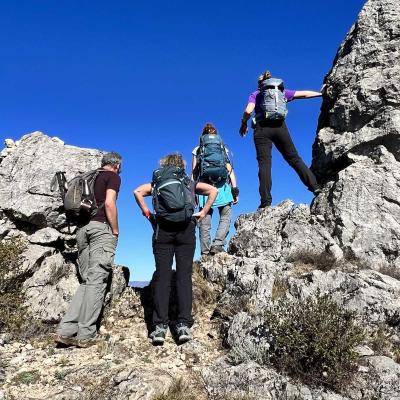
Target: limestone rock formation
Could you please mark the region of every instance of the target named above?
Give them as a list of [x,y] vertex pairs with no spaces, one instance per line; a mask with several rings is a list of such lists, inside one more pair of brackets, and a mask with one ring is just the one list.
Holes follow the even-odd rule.
[[102,156],[100,151],[89,149],[82,149],[77,147],[66,145],[58,137],[50,138],[39,131],[23,136],[14,150],[1,161],[0,182],[0,208],[11,221],[21,221],[32,225],[36,228],[52,227],[59,228],[65,226],[65,219],[60,210],[61,203],[59,193],[50,191],[50,184],[54,175],[58,171],[65,171],[68,179],[78,174],[98,167]]
[[398,2],[394,0],[368,0],[362,10],[357,20],[339,49],[332,68],[326,79],[328,90],[323,102],[319,125],[319,130],[314,147],[313,168],[320,178],[327,180],[331,178],[346,165],[353,163],[348,158],[349,154],[367,154],[378,145],[384,145],[399,160],[400,102],[400,11]]

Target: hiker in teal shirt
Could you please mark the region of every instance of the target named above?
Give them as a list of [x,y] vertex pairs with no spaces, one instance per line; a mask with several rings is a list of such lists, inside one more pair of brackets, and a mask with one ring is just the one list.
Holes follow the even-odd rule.
[[[200,145],[193,149],[192,154],[192,170],[193,178],[200,181],[212,184],[217,188],[218,194],[211,209],[199,225],[200,234],[201,250],[201,255],[213,255],[218,253],[224,251],[225,240],[229,232],[232,214],[232,204],[236,204],[239,199],[239,189],[237,188],[236,177],[228,156],[229,152],[225,147],[215,128],[212,124],[206,124],[203,129],[202,136]],[[220,218],[215,238],[211,243],[211,228],[212,216],[215,209],[218,209]],[[198,195],[198,205],[201,211],[207,201],[207,196]],[[214,162],[208,162],[211,158]]]

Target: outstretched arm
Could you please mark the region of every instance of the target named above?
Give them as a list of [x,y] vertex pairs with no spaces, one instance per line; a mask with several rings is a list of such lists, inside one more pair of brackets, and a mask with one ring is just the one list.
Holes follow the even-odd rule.
[[293,99],[305,99],[317,97],[321,97],[324,93],[326,89],[326,85],[324,84],[321,88],[321,90],[319,91],[311,91],[307,90],[299,91],[295,91],[295,93]]
[[133,191],[136,202],[142,211],[143,215],[148,218],[149,217],[151,213],[146,204],[144,198],[151,195],[151,185],[152,184],[148,183],[140,186]]
[[242,117],[241,124],[239,131],[240,135],[243,137],[245,136],[248,130],[247,123],[250,118],[252,112],[254,111],[255,107],[255,103],[248,103]]

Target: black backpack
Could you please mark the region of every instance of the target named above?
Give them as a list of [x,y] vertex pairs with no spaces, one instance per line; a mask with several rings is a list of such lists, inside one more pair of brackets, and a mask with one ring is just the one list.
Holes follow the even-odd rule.
[[152,192],[153,208],[158,222],[182,223],[190,221],[195,209],[195,203],[194,184],[182,168],[171,166],[167,166],[154,171],[152,181]]

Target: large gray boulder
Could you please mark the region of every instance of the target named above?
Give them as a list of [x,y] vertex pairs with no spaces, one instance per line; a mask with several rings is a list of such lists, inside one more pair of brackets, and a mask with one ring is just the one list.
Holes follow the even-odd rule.
[[326,185],[323,193],[315,200],[312,212],[323,216],[324,225],[345,253],[362,261],[372,268],[377,269],[391,265],[400,270],[400,188],[398,183],[400,179],[400,164],[390,152],[383,146],[379,146],[367,156],[355,156],[349,155],[355,162],[337,174],[337,178]]
[[40,132],[33,133],[23,136],[16,147],[6,156],[1,160],[0,181],[0,209],[13,221],[22,221],[41,228],[50,227],[61,228],[65,223],[64,215],[60,213],[61,199],[58,191],[51,192],[50,185],[56,171],[65,171],[68,179],[82,172],[99,167],[101,158],[103,153],[93,149],[84,149],[73,146],[66,145],[59,138],[51,138]]
[[328,89],[323,101],[318,133],[313,150],[313,169],[321,180],[325,181],[334,178],[335,173],[351,162],[348,158],[348,154],[368,154],[376,145],[384,145],[398,160],[400,156],[400,37],[400,8],[397,0],[368,0],[362,10],[357,21],[338,50],[332,69],[326,78]]
[[311,214],[309,206],[302,204],[297,206],[291,201],[287,200],[275,207],[269,207],[252,214],[241,215],[236,222],[236,232],[230,242],[229,252],[234,255],[254,258],[261,256],[265,259],[277,262],[288,259],[300,252],[307,251],[313,251],[317,253],[329,252],[340,259],[342,255],[334,240],[327,229],[320,222],[320,216]]

